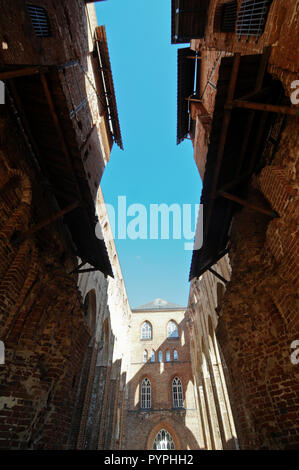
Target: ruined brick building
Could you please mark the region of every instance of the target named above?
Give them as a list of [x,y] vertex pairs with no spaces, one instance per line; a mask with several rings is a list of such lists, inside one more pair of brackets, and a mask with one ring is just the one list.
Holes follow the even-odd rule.
[[158,299],[131,312],[100,184],[113,144],[123,147],[105,28],[97,24],[94,6],[89,0],[0,1],[0,97],[5,96],[5,105],[0,105],[0,340],[5,346],[5,364],[0,364],[0,447],[6,449],[185,449],[285,449],[298,447],[298,365],[290,361],[292,341],[298,339],[298,317],[295,294],[298,289],[298,120],[296,104],[290,100],[298,71],[298,52],[289,39],[298,40],[298,3],[292,0],[286,5],[278,0],[172,0],[172,42],[186,45],[178,50],[178,143],[191,136],[196,164],[203,180],[204,232],[202,249],[193,251],[188,307],[183,308]]
[[132,311],[130,342],[130,364],[128,370],[128,400],[126,408],[126,435],[125,448],[132,449],[198,449],[200,440],[190,358],[190,351],[189,336],[186,325],[184,308],[161,299],[157,299]]
[[0,365],[0,447],[15,449],[117,448],[120,444],[118,435],[122,425],[122,397],[126,363],[125,352],[121,337],[128,325],[130,310],[114,244],[109,233],[110,228],[99,184],[114,142],[122,147],[108,48],[104,26],[98,27],[94,6],[82,0],[56,2],[49,0],[38,0],[33,3],[20,0],[16,2],[1,1],[0,66],[0,81],[5,84],[5,105],[0,106],[0,336],[5,346],[5,364]]
[[[298,447],[299,429],[298,365],[291,362],[292,342],[298,338],[298,175],[298,104],[294,92],[299,67],[298,54],[298,2],[227,0],[172,0],[172,42],[177,44],[190,43],[178,50],[178,114],[177,143],[190,136],[194,147],[194,158],[203,181],[203,244],[200,250],[194,250],[190,272],[191,287],[189,307],[192,322],[200,323],[204,317],[207,331],[216,329],[216,335],[224,358],[223,362],[240,449],[289,449]],[[223,284],[212,304],[212,310],[218,309],[208,328],[207,320],[211,307],[202,302],[195,312],[193,293],[205,298],[207,283],[213,276]],[[191,346],[194,371],[204,377],[204,361],[196,359],[202,354],[197,333]],[[231,266],[231,275],[221,273],[219,264],[228,252]],[[212,343],[206,345],[210,353],[215,349]]]

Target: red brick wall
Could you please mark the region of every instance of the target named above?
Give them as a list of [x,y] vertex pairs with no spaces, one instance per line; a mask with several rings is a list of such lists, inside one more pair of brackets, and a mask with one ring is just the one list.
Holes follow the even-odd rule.
[[[291,342],[298,338],[298,310],[296,306],[296,295],[299,277],[298,260],[298,182],[296,174],[296,157],[299,149],[295,138],[298,127],[298,118],[289,117],[282,135],[278,148],[271,165],[265,167],[260,174],[256,186],[262,191],[270,204],[279,214],[279,219],[272,219],[245,208],[236,216],[233,225],[230,256],[232,265],[232,277],[222,304],[217,335],[223,350],[230,374],[234,405],[234,414],[241,448],[258,449],[284,449],[298,447],[299,431],[298,365],[291,363]],[[249,199],[262,206],[267,204],[258,190],[251,188]]]

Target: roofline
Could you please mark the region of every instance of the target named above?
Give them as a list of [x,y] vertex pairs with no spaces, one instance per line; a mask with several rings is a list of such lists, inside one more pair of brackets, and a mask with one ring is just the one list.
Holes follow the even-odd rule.
[[134,313],[150,312],[157,313],[155,312],[168,311],[183,311],[187,310],[188,307],[183,307],[179,308],[175,307],[177,308],[166,308],[148,309],[132,309],[130,310]]
[[99,52],[104,54],[107,62],[107,68],[101,72],[104,74],[104,76],[106,72],[108,76],[108,83],[110,87],[111,94],[112,108],[112,114],[113,138],[116,144],[123,150],[123,145],[119,120],[115,90],[114,86],[112,70],[109,52],[105,26],[103,25],[95,27],[95,40],[103,49]]

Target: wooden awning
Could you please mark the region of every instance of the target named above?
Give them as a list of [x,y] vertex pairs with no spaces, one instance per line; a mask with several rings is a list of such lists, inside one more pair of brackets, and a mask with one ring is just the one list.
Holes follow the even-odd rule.
[[220,67],[210,140],[206,164],[201,201],[203,205],[203,244],[201,248],[193,251],[189,280],[200,276],[223,256],[227,251],[231,222],[235,211],[244,205],[273,217],[278,216],[269,208],[252,206],[246,199],[246,189],[253,173],[259,171],[266,163],[263,149],[271,135],[271,130],[274,126],[278,115],[289,114],[295,114],[299,111],[289,106],[289,100],[285,98],[283,88],[279,81],[275,81],[266,72],[269,50],[263,55],[236,56],[223,58]]
[[208,17],[208,11],[210,0],[172,0],[171,11],[171,41],[173,44],[182,43],[187,43],[191,41],[191,39],[202,38],[203,39]]
[[104,94],[104,100],[103,100],[113,139],[119,147],[123,150],[123,145],[119,121],[114,85],[110,60],[107,40],[105,28],[104,26],[100,26],[95,29],[96,52],[98,56],[99,64],[99,72],[102,83],[102,87]]
[[[196,77],[197,84],[194,85],[195,78],[196,62],[195,63],[196,52],[189,48],[182,48],[177,50],[177,144],[183,141],[188,135],[190,128],[190,118],[188,98],[193,95],[194,87],[199,90],[200,73],[197,73],[197,79]],[[200,66],[198,63],[198,71],[200,70]]]
[[[69,111],[63,91],[61,86],[57,67],[52,67],[47,69],[25,69],[4,71],[0,76],[4,78],[8,72],[8,84],[17,109],[41,170],[49,184],[46,190],[51,192],[57,202],[58,216],[63,215],[63,220],[67,227],[72,239],[74,252],[82,261],[90,264],[93,268],[113,277],[113,273],[104,241],[97,238],[95,232],[95,228],[98,222],[95,212],[95,207],[86,176],[74,129],[69,115]],[[53,214],[49,220],[57,220],[57,215]],[[29,230],[30,234],[36,231],[34,227]],[[23,236],[29,236],[26,232]],[[40,224],[44,227],[46,223]]]

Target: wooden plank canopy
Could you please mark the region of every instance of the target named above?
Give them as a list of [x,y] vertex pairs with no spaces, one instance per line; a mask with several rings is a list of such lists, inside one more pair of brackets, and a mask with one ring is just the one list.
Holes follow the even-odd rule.
[[[236,210],[245,205],[270,217],[277,217],[276,213],[269,208],[256,206],[246,201],[246,190],[252,174],[260,170],[264,164],[261,158],[267,137],[277,121],[276,113],[297,114],[297,110],[286,105],[287,100],[280,82],[273,80],[266,70],[269,53],[268,48],[263,55],[241,56],[237,54],[233,57],[223,57],[220,67],[210,141],[205,171],[201,201],[203,205],[203,246],[198,250],[194,250],[190,270],[189,279],[199,276],[219,260],[222,254],[226,252],[232,218]],[[239,104],[241,97],[254,96],[258,106],[251,107],[245,106],[232,106],[231,102]]]

